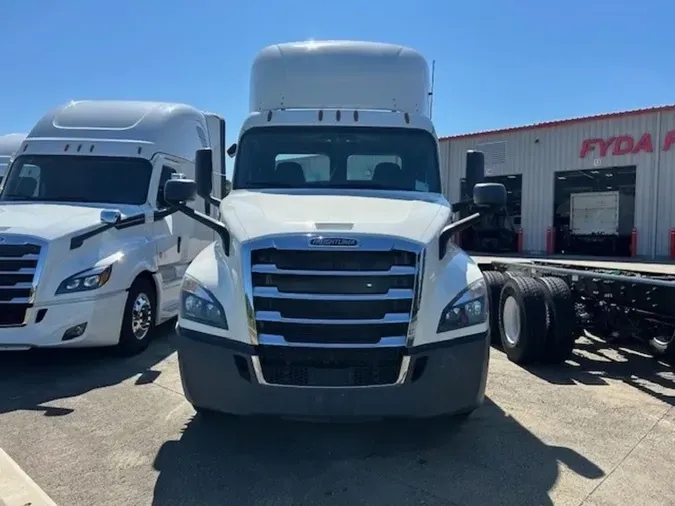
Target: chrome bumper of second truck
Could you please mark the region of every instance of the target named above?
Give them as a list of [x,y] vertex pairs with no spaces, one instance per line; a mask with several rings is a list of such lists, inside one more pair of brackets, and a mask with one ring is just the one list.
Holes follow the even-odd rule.
[[[175,342],[184,392],[186,397],[195,407],[239,415],[272,415],[293,417],[344,418],[392,417],[423,418],[469,411],[481,405],[484,399],[489,357],[489,340],[486,332],[428,345],[409,348],[403,351],[398,375],[393,383],[361,386],[310,386],[271,384],[262,368],[263,355],[266,351],[243,343],[177,327]],[[355,349],[356,354],[364,350]]]

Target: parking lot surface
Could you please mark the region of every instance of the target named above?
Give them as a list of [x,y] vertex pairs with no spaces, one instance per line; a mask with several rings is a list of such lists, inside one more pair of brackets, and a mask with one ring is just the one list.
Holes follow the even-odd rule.
[[486,404],[463,424],[438,421],[324,424],[269,420],[223,418],[214,423],[199,418],[182,396],[176,356],[167,340],[168,328],[159,339],[141,356],[121,360],[102,350],[41,353],[2,353],[0,359],[0,445],[58,505],[217,505],[234,504],[269,505],[507,505],[511,506],[570,505],[605,506],[674,504],[675,486],[675,379],[672,369],[630,348],[611,348],[583,337],[573,360],[564,366],[528,371],[508,362],[500,352],[493,350]]

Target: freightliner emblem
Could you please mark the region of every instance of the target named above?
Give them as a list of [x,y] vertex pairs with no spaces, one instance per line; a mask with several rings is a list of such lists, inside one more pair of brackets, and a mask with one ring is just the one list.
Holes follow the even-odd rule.
[[309,246],[316,247],[358,247],[359,243],[358,240],[351,238],[329,237],[315,237],[310,239],[309,240]]

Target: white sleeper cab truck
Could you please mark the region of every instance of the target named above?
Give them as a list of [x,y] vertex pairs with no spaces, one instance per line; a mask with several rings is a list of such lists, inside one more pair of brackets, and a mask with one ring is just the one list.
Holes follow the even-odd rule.
[[16,133],[0,136],[0,187],[2,186],[2,182],[7,168],[13,155],[19,147],[26,136],[26,134]]
[[[207,148],[196,155],[196,180],[168,180],[164,195],[178,210],[212,227],[220,237],[197,256],[185,273],[177,331],[177,349],[184,394],[198,411],[238,414],[270,414],[291,417],[417,417],[469,413],[483,402],[490,346],[484,277],[474,261],[451,242],[451,236],[480,218],[478,213],[450,225],[451,208],[443,193],[439,163],[439,144],[428,111],[429,75],[426,59],[411,49],[387,44],[333,41],[283,44],[266,48],[256,56],[251,77],[250,115],[245,121],[236,144],[227,153],[236,155],[231,191],[221,204],[217,222],[187,206],[198,195],[211,202],[212,156]],[[476,203],[503,205],[506,193],[503,185],[485,184],[475,188]],[[470,153],[469,163],[482,164],[482,153]]]
[[[44,347],[118,346],[126,355],[145,349],[156,325],[178,314],[181,281],[186,268],[199,252],[215,239],[215,232],[169,207],[163,195],[164,183],[173,177],[194,177],[194,157],[197,149],[211,148],[217,173],[221,171],[224,122],[215,115],[208,115],[184,104],[116,101],[77,101],[58,107],[39,120],[19,148],[7,172],[0,197],[0,350]],[[217,214],[210,201],[199,204],[203,214]],[[215,199],[222,184],[215,184]]]

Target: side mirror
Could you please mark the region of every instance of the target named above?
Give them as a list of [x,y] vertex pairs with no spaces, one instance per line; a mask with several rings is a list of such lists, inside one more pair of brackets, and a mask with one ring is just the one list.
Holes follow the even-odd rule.
[[104,224],[113,226],[120,222],[122,217],[121,211],[116,209],[105,209],[100,212],[100,222]]
[[233,143],[226,151],[227,155],[231,158],[232,158],[236,155],[237,149],[237,143]]
[[164,190],[164,200],[170,205],[182,204],[186,202],[195,200],[197,193],[197,186],[196,182],[188,179],[170,179],[165,183]]
[[207,148],[208,149],[200,149],[196,151],[195,160],[195,172],[196,194],[205,199],[209,200],[212,193],[212,181],[213,165],[212,150]]
[[479,183],[474,186],[473,191],[473,202],[476,207],[485,207],[496,208],[506,206],[507,200],[507,191],[504,185],[499,183]]

